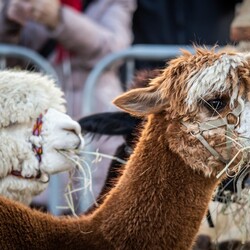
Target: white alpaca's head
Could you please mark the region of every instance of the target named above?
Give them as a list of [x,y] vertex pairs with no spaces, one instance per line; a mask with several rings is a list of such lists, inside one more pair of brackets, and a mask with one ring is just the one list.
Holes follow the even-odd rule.
[[70,170],[75,167],[74,163],[64,156],[60,151],[66,152],[69,157],[76,157],[76,151],[83,146],[83,141],[79,124],[71,119],[65,112],[65,102],[62,91],[57,87],[52,79],[39,73],[34,73],[23,71],[0,71],[0,155],[1,159],[0,166],[0,194],[29,205],[33,196],[39,194],[47,187],[50,175],[60,172]]

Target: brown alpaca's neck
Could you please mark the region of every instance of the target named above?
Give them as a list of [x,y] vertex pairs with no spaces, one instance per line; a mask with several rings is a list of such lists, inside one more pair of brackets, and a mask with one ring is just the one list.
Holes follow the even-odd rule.
[[1,249],[29,248],[34,249],[89,249],[93,250],[100,249],[110,250],[117,249],[121,250],[146,249],[183,250],[189,249],[200,225],[213,191],[217,183],[216,178],[205,178],[203,174],[195,172],[188,166],[174,153],[170,151],[167,144],[166,127],[157,122],[161,117],[149,121],[135,150],[125,169],[124,173],[115,187],[100,208],[90,216],[78,218],[57,218],[36,211],[0,197],[0,243]]
[[195,172],[181,160],[179,156],[169,150],[167,143],[167,138],[164,136],[166,132],[166,127],[154,120],[148,123],[138,144],[126,167],[123,175],[102,206],[93,216],[103,221],[101,227],[108,240],[112,242],[116,249],[188,249],[191,245],[206,211],[207,206],[217,182],[214,178],[205,178],[203,174]]

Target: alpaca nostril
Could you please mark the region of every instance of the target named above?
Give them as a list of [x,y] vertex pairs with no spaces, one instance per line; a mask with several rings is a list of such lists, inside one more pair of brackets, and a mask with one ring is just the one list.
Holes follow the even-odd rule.
[[77,145],[76,144],[75,149],[79,149],[81,145],[81,140],[79,138]]
[[63,130],[67,131],[71,133],[75,133],[73,134],[77,135],[77,133],[75,129],[65,129]]
[[75,149],[79,149],[83,148],[84,144],[84,140],[80,137],[78,137],[78,143],[75,148]]
[[75,149],[79,149],[83,147],[84,143],[84,141],[81,135],[79,135],[75,129],[64,129],[64,130],[69,132],[67,133],[72,133],[76,135],[78,140],[75,147],[73,148]]

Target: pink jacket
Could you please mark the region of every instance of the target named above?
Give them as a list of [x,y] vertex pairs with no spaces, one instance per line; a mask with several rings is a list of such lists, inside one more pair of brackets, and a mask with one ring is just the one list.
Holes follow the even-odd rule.
[[[77,119],[84,115],[81,110],[82,96],[82,90],[86,79],[89,73],[100,59],[111,53],[115,52],[130,46],[132,39],[132,17],[136,7],[135,0],[97,0],[90,4],[85,13],[80,13],[67,6],[62,7],[61,16],[61,22],[55,30],[51,31],[43,26],[33,22],[28,22],[26,26],[21,29],[18,25],[8,21],[2,13],[0,20],[0,42],[20,43],[19,44],[38,51],[49,38],[53,38],[60,42],[65,48],[74,53],[70,60],[61,64],[55,64],[53,54],[49,59],[52,64],[55,68],[59,76],[68,104],[68,113]],[[100,77],[94,98],[96,105],[94,112],[108,111],[115,108],[110,104],[114,97],[122,92],[117,72],[117,67],[115,67],[106,72]],[[11,27],[11,34],[7,33]]]

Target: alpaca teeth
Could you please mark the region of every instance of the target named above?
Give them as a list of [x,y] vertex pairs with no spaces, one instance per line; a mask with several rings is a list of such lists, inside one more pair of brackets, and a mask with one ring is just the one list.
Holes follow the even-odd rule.
[[40,179],[41,182],[46,183],[49,181],[49,176],[45,174],[41,174]]

